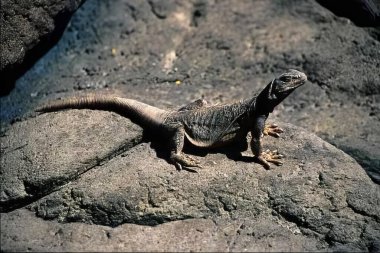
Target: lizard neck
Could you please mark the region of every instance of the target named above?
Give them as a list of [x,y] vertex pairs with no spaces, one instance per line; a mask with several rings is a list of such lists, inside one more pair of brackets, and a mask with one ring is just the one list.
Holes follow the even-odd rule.
[[252,119],[254,119],[258,117],[263,116],[267,117],[273,110],[275,106],[269,103],[267,103],[268,101],[259,96],[256,96],[252,98],[247,100],[246,103],[248,113],[248,117]]
[[273,112],[274,108],[286,97],[280,98],[273,96],[271,96],[271,85],[267,85],[259,94],[256,98],[254,111],[256,115],[268,115],[268,114]]

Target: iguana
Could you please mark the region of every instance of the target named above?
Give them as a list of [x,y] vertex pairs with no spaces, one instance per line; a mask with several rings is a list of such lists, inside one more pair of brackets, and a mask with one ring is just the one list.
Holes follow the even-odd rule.
[[135,100],[118,97],[97,95],[70,98],[51,102],[37,109],[40,112],[48,112],[66,109],[93,109],[113,111],[127,117],[147,130],[168,137],[170,148],[170,161],[179,169],[191,167],[201,167],[198,161],[193,158],[182,153],[185,139],[195,146],[208,148],[226,145],[236,142],[243,142],[246,150],[248,147],[246,135],[250,132],[252,137],[250,143],[251,150],[257,162],[261,163],[266,169],[270,168],[269,162],[280,165],[282,156],[275,151],[263,151],[262,144],[262,137],[267,134],[276,137],[284,131],[274,124],[270,125],[265,124],[267,118],[274,108],[292,92],[306,82],[307,78],[304,73],[291,69],[272,80],[257,96],[233,103],[221,105],[209,105],[204,99],[199,99],[175,111],[166,111]]

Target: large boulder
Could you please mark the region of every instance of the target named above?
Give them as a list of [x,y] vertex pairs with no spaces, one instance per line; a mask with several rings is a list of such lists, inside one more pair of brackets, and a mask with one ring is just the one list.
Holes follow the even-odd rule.
[[200,151],[189,148],[187,152],[199,159],[204,168],[195,173],[176,171],[175,167],[166,161],[168,154],[165,146],[156,141],[142,140],[142,130],[115,113],[71,110],[73,111],[45,114],[14,124],[1,140],[5,145],[2,150],[2,210],[8,212],[2,214],[1,246],[4,251],[47,251],[51,250],[74,251],[88,250],[105,251],[117,250],[200,251],[262,251],[369,250],[377,248],[380,237],[380,190],[378,185],[374,184],[354,159],[318,137],[292,125],[279,122],[286,132],[278,139],[265,137],[265,148],[278,150],[285,155],[284,165],[267,170],[252,161],[250,151],[244,152],[242,158],[228,159],[231,149]]
[[0,72],[1,80],[1,95],[7,94],[13,87],[15,80],[22,74],[56,43],[60,37],[69,21],[71,16],[85,0],[45,0],[39,1],[25,0],[21,1],[15,0],[3,0],[1,3],[0,13],[1,31]]
[[[61,40],[24,75],[18,79],[15,90],[0,99],[1,135],[1,211],[1,243],[4,250],[66,251],[83,250],[134,250],[138,249],[220,251],[234,250],[281,251],[328,250],[379,251],[379,186],[373,183],[363,171],[363,166],[373,180],[379,182],[380,133],[379,78],[380,55],[378,31],[358,27],[346,18],[337,17],[313,0],[297,1],[237,1],[232,5],[230,1],[92,0],[85,3],[76,13]],[[205,168],[197,174],[177,171],[165,160],[168,156],[164,142],[143,138],[142,130],[128,120],[112,113],[74,110],[37,116],[30,113],[39,104],[52,99],[92,92],[133,98],[162,108],[173,109],[202,97],[212,103],[223,103],[253,96],[274,77],[289,68],[299,69],[308,75],[309,81],[280,104],[271,116],[271,120],[289,122],[297,126],[284,124],[286,132],[279,140],[265,138],[265,146],[286,154],[285,165],[268,171],[248,159],[232,160],[228,150],[202,152],[187,150],[197,156]],[[342,149],[358,160],[359,164],[336,147]],[[333,144],[328,144],[314,134]]]
[[87,2],[77,11],[61,41],[18,81],[16,87],[9,96],[1,98],[1,124],[6,127],[44,100],[96,90],[138,99],[160,107],[180,106],[200,97],[215,103],[232,101],[251,96],[265,85],[276,75],[288,68],[295,68],[303,71],[308,75],[310,82],[293,94],[276,109],[276,116],[282,120],[308,129],[353,156],[367,171],[374,181],[380,182],[380,151],[379,102],[380,78],[378,74],[380,63],[379,34],[357,26],[347,19],[336,16],[313,0],[297,1],[243,1],[232,4],[228,1],[111,1],[92,0]]

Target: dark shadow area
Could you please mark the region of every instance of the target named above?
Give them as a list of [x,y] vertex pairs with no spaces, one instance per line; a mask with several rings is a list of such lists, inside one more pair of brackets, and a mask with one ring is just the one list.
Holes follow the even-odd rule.
[[[27,51],[22,63],[18,64],[9,65],[2,70],[0,74],[1,87],[0,92],[0,96],[6,96],[14,89],[17,79],[23,75],[43,56],[49,51],[49,49],[57,43],[63,34],[63,30],[58,30],[58,29],[54,31],[54,33],[49,35],[42,39],[41,43],[37,45],[33,48]],[[66,24],[60,24],[64,26],[68,23],[68,19]]]
[[377,0],[317,0],[317,2],[323,6],[328,9],[336,15],[341,17],[345,17],[349,19],[353,22],[358,26],[367,27],[375,27],[380,25],[380,2]]
[[372,157],[369,156],[366,152],[347,146],[340,146],[342,147],[337,146],[337,148],[339,148],[354,158],[364,169],[367,174],[372,180],[375,183],[380,185],[380,159]]
[[[244,156],[240,153],[248,149],[248,143],[243,141],[229,144],[229,145],[221,147],[210,148],[206,147],[197,147],[192,144],[185,138],[185,144],[183,150],[182,150],[185,155],[191,155],[193,158],[198,160],[199,157],[204,157],[208,154],[218,154],[216,153],[224,154],[227,158],[232,160],[237,161],[248,163],[253,163],[262,164],[255,157],[251,156]],[[143,142],[151,142],[150,147],[155,150],[156,154],[158,158],[166,160],[170,164],[172,164],[170,160],[170,148],[167,142],[165,143],[163,142],[163,138],[161,138],[156,135],[152,135],[152,133],[148,131],[144,130],[143,135]],[[197,173],[200,168],[187,168],[183,167],[183,170],[190,172]],[[173,164],[173,170],[176,168]],[[168,140],[168,138],[165,139]]]

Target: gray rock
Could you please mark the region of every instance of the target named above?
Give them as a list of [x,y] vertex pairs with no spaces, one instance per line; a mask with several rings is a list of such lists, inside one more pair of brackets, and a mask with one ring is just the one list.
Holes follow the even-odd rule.
[[[93,0],[87,2],[77,11],[59,43],[18,80],[15,89],[7,96],[0,98],[1,138],[1,210],[1,243],[3,251],[53,251],[115,250],[220,251],[378,251],[380,238],[379,213],[379,186],[373,183],[363,171],[363,166],[373,180],[379,182],[380,133],[379,116],[379,76],[380,56],[378,31],[359,28],[346,19],[337,17],[312,0],[298,1],[238,1],[233,5],[228,1],[109,1]],[[271,115],[271,120],[289,122],[308,131],[286,124],[286,134],[278,140],[266,138],[266,146],[286,154],[286,164],[269,171],[254,163],[225,158],[228,151],[204,153],[192,150],[206,167],[197,174],[176,171],[167,161],[163,142],[142,142],[142,131],[128,120],[108,112],[72,111],[34,116],[31,112],[39,104],[51,99],[94,92],[129,97],[163,108],[176,108],[202,96],[211,103],[227,102],[251,96],[263,87],[275,76],[289,67],[305,71],[310,81],[285,100]],[[346,154],[310,133],[314,133],[353,156],[362,167]]]
[[[1,243],[4,250],[28,250],[41,251],[52,250],[75,251],[98,249],[108,251],[112,250],[129,251],[137,250],[180,251],[261,251],[265,250],[280,251],[323,251],[344,249],[357,250],[368,250],[380,240],[380,225],[379,212],[380,190],[351,157],[316,136],[289,124],[281,123],[286,132],[279,139],[265,137],[265,148],[277,149],[286,156],[283,166],[267,170],[247,158],[234,160],[228,158],[228,150],[212,151],[198,157],[205,168],[196,173],[178,171],[164,159],[164,147],[149,142],[135,143],[123,153],[90,168],[84,165],[78,167],[72,166],[70,156],[80,145],[89,152],[86,158],[87,164],[96,164],[98,153],[107,154],[113,153],[117,143],[131,142],[131,137],[119,140],[121,136],[141,136],[141,132],[129,131],[128,121],[111,113],[73,110],[68,112],[41,115],[27,121],[15,124],[10,131],[27,129],[31,123],[40,127],[53,121],[52,126],[44,128],[45,137],[61,144],[55,147],[60,154],[61,176],[73,173],[73,167],[82,174],[67,179],[66,184],[57,189],[50,188],[48,193],[42,186],[36,189],[35,198],[31,204],[20,203],[25,207],[2,214],[2,226]],[[30,157],[31,164],[42,164],[29,169],[29,175],[37,174],[45,179],[37,182],[54,182],[60,180],[49,162],[41,163],[38,157]],[[107,120],[109,129],[101,130],[96,134],[99,144],[92,143],[93,136],[85,137],[90,132],[68,124],[60,124],[58,118],[79,122],[83,120],[87,127],[103,129],[106,115],[113,118]],[[8,135],[14,144],[22,141],[30,143],[41,138],[39,132],[33,132],[27,136]],[[14,162],[12,168],[13,174],[3,174],[3,182],[11,182],[15,176],[26,169],[22,165]],[[17,152],[28,153],[29,145],[4,154],[5,161],[14,161],[13,157],[18,157]],[[40,150],[42,156],[51,157],[50,151],[44,148]],[[18,185],[7,185],[9,192],[17,192]],[[19,201],[18,196],[9,196],[8,201]],[[75,142],[68,141],[66,135],[75,136]],[[124,132],[114,135],[115,130],[124,128]],[[248,151],[242,154],[246,157],[252,156]],[[37,227],[41,234],[34,233]]]
[[1,107],[7,109],[0,112],[2,127],[8,127],[10,123],[47,99],[79,94],[95,90],[138,99],[163,108],[180,106],[201,97],[212,102],[228,102],[253,95],[275,76],[288,68],[300,69],[308,75],[310,82],[287,99],[275,111],[277,118],[305,128],[350,154],[363,166],[374,181],[379,182],[380,153],[379,98],[380,81],[378,71],[380,65],[379,34],[357,26],[347,19],[337,17],[313,0],[301,1],[252,1],[235,3],[232,7],[229,1],[117,1],[94,1],[87,2],[78,10],[60,42],[17,82],[17,88],[0,100]]
[[85,0],[49,0],[37,1],[25,0],[21,1],[9,0],[2,0],[0,11],[1,29],[0,74],[2,82],[2,95],[6,94],[13,86],[15,80],[33,64],[56,43],[63,32],[72,15],[75,11]]
[[46,114],[17,124],[1,138],[1,192],[0,207],[1,211],[8,211],[51,192],[75,179],[88,170],[108,160],[139,142],[141,138],[142,129],[125,118],[115,114],[103,112],[95,113],[88,111],[69,111],[62,114]]

